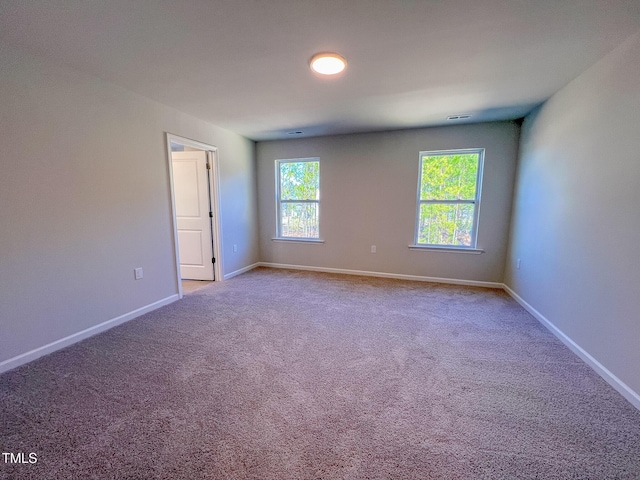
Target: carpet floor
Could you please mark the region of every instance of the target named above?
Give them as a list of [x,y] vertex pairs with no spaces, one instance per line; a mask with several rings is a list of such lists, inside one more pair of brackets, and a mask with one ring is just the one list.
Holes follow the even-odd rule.
[[0,478],[23,479],[111,478],[116,479],[492,479],[496,478],[581,479],[640,479],[640,413],[502,291],[407,281],[259,268],[230,280],[209,285],[168,306],[0,376],[0,452],[35,452],[38,463],[6,463],[0,457]]

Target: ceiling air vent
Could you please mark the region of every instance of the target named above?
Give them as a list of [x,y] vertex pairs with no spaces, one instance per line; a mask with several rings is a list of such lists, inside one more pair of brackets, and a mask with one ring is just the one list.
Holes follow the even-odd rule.
[[467,119],[471,117],[471,114],[460,114],[456,115],[451,115],[447,117],[447,120],[460,120]]

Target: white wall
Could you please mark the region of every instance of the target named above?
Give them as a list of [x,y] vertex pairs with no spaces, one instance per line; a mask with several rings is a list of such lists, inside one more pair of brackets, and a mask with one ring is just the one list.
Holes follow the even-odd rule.
[[[510,250],[505,275],[506,284],[573,341],[635,392],[640,392],[640,215],[640,203],[640,37],[638,33],[556,94],[524,122],[521,144],[521,151],[514,202]],[[516,258],[521,258],[521,269],[515,269]]]
[[[490,282],[502,282],[518,142],[519,127],[511,122],[501,122],[449,127],[262,142],[256,143],[257,157],[261,260],[265,262],[332,268]],[[480,255],[409,250],[414,238],[419,151],[463,148],[482,147],[486,148],[478,246],[487,252]],[[275,201],[275,159],[320,157],[321,183],[320,228],[324,244],[309,244],[274,242],[276,224]],[[377,245],[377,254],[370,254],[370,246]]]
[[[90,76],[49,64],[47,60],[2,47],[0,53],[0,160],[0,364],[6,360],[176,294],[177,290],[165,131],[217,146],[220,160],[221,214],[225,274],[258,261],[254,143],[244,138]],[[144,280],[134,281],[133,267],[144,267]],[[232,244],[238,244],[238,253],[233,253]]]

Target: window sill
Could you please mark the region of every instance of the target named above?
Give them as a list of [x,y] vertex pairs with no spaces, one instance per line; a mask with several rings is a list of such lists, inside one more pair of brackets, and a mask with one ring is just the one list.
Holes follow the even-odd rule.
[[299,243],[320,244],[324,244],[324,240],[320,239],[304,238],[279,238],[275,237],[277,238],[272,238],[272,241],[276,242],[295,243]]
[[418,245],[414,244],[408,246],[409,249],[416,250],[425,250],[437,252],[452,253],[474,254],[476,255],[481,254],[485,252],[483,249],[460,247],[430,246],[424,245]]

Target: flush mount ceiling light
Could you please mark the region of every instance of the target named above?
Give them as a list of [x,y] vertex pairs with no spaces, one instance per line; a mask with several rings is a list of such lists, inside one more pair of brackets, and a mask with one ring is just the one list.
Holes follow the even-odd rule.
[[341,56],[335,53],[319,53],[312,57],[309,63],[312,70],[321,75],[331,76],[341,73],[346,67],[346,60]]

